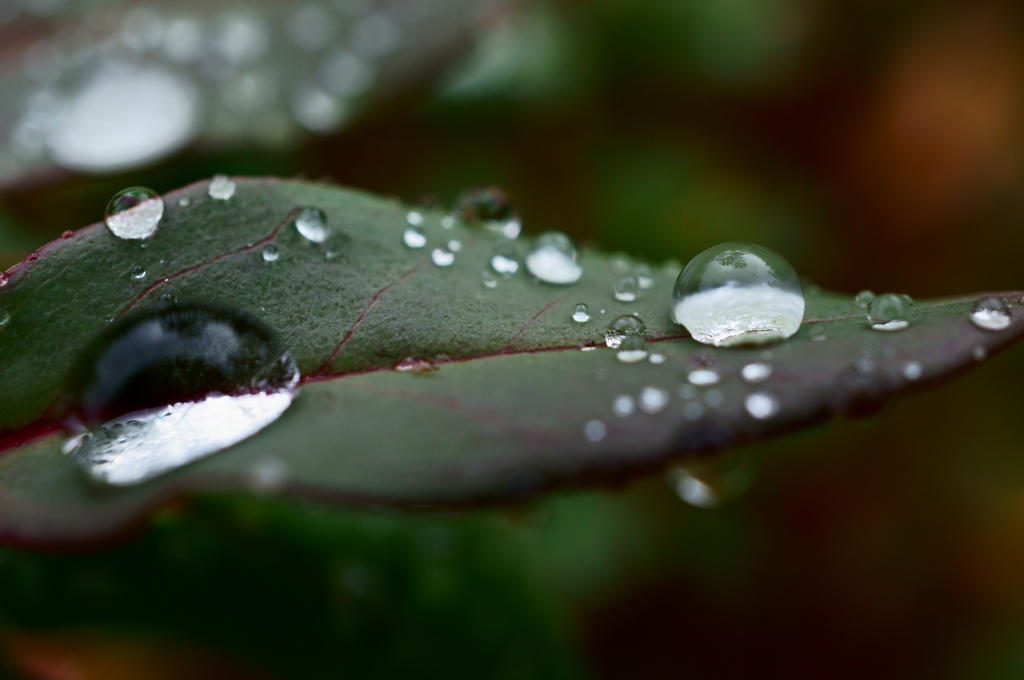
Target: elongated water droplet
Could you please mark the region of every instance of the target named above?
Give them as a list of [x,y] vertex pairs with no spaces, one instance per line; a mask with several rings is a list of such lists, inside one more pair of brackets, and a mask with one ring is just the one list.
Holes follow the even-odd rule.
[[216,175],[211,181],[208,187],[208,195],[215,200],[229,200],[234,196],[236,189],[236,183],[226,175]]
[[485,288],[492,289],[496,288],[498,284],[498,280],[491,271],[484,270],[481,276],[483,284]]
[[781,405],[776,396],[766,392],[755,392],[748,395],[744,401],[744,406],[747,412],[754,418],[760,420],[766,420],[776,415],[781,409]]
[[427,241],[426,237],[420,229],[409,227],[403,234],[403,241],[407,247],[416,249],[424,247],[426,245]]
[[856,305],[862,308],[868,308],[871,303],[876,297],[875,293],[873,291],[865,289],[856,294],[854,300]]
[[572,316],[573,320],[578,323],[587,323],[590,319],[589,308],[585,303],[580,303],[575,306]]
[[143,187],[133,187],[123,190],[113,197],[106,208],[105,222],[109,230],[116,236],[123,239],[147,239],[155,233],[164,214],[165,206],[161,197],[150,189]]
[[327,225],[327,219],[325,214],[321,209],[314,207],[304,207],[298,214],[295,220],[295,226],[298,232],[308,241],[319,244],[325,242],[330,234],[330,230]]
[[918,361],[912,360],[905,362],[902,366],[901,371],[905,378],[912,381],[920,378],[923,372],[922,364]]
[[631,302],[636,300],[638,295],[639,285],[635,276],[629,275],[619,278],[613,285],[613,292],[615,299],[624,302]]
[[582,276],[583,271],[579,263],[578,253],[575,245],[569,237],[559,232],[548,232],[538,237],[526,258],[526,267],[531,274],[542,281],[553,284],[569,284],[577,282]]
[[146,274],[145,268],[140,265],[134,265],[131,270],[131,277],[136,280],[140,280],[145,278]]
[[1010,306],[1004,299],[994,297],[990,297],[975,302],[969,317],[971,322],[979,328],[991,331],[999,331],[1008,328],[1011,322]]
[[624,338],[631,336],[643,336],[646,331],[646,327],[642,320],[635,316],[631,315],[623,315],[613,320],[609,325],[605,335],[605,341],[608,348],[617,349],[621,346]]
[[154,477],[243,441],[276,420],[291,403],[300,376],[292,356],[273,331],[254,318],[232,310],[202,305],[155,307],[128,316],[108,328],[84,353],[68,387],[74,414],[68,421],[69,427],[90,429],[74,456],[92,478],[114,485],[131,485]]
[[269,263],[276,262],[279,258],[279,251],[277,247],[271,244],[266,246],[265,246],[262,252],[262,256],[263,260]]
[[753,384],[764,382],[772,375],[773,369],[770,364],[763,362],[754,362],[743,366],[741,373],[742,378],[747,382]]
[[869,307],[868,319],[871,326],[874,330],[885,331],[899,331],[907,328],[912,316],[912,302],[908,296],[890,293],[886,293],[878,296],[872,301]]
[[484,186],[466,190],[455,199],[455,210],[466,223],[483,227],[489,231],[509,239],[516,239],[521,232],[522,224],[518,211],[509,196],[502,189],[492,186]]
[[698,369],[690,372],[687,377],[688,380],[691,384],[699,386],[707,386],[717,384],[720,380],[720,375],[715,371],[707,369]]
[[409,225],[416,227],[423,225],[424,221],[424,217],[420,212],[416,211],[409,211],[406,216],[406,220]]
[[506,278],[510,277],[518,271],[519,267],[519,255],[515,246],[509,243],[498,243],[495,248],[490,261],[491,268],[496,272]]
[[673,295],[673,319],[685,327],[697,341],[717,346],[730,346],[742,344],[759,344],[789,338],[798,330],[803,317],[805,304],[800,282],[792,266],[780,255],[764,247],[744,242],[729,242],[711,248],[694,257],[677,278]]
[[626,395],[619,395],[613,399],[612,410],[615,415],[621,418],[625,418],[631,416],[636,410],[636,403],[632,396]]
[[440,248],[436,248],[431,252],[431,257],[434,264],[440,267],[447,267],[453,264],[455,260],[455,254],[446,249]]
[[607,434],[607,426],[600,420],[591,420],[584,425],[584,436],[588,441],[596,443],[604,439]]
[[668,391],[661,388],[647,386],[641,390],[638,401],[638,405],[641,411],[647,414],[653,415],[661,412],[666,408],[670,400],[670,395]]
[[620,362],[630,364],[640,362],[647,358],[648,354],[645,347],[645,339],[643,335],[634,335],[636,334],[623,337],[619,345],[616,357]]

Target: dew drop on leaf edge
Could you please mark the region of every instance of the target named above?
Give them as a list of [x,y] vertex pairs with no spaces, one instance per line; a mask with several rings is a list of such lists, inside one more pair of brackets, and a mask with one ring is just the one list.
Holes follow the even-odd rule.
[[212,179],[208,187],[208,195],[215,200],[228,201],[234,196],[236,189],[236,184],[232,179],[225,175],[219,174]]
[[1000,331],[1009,327],[1011,322],[1011,311],[1010,306],[1005,300],[995,297],[990,297],[974,302],[969,317],[970,321],[978,328],[989,331]]

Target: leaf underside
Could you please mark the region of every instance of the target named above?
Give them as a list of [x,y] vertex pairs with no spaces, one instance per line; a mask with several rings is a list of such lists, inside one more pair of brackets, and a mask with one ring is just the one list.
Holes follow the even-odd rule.
[[[528,495],[557,484],[601,482],[656,470],[675,458],[772,436],[840,414],[867,413],[891,395],[949,376],[1016,341],[1024,332],[1019,293],[1010,294],[1012,324],[998,333],[977,329],[967,318],[975,297],[919,302],[910,329],[894,333],[874,332],[850,297],[809,290],[804,324],[791,340],[763,348],[717,349],[697,344],[667,316],[675,271],[653,266],[654,286],[630,304],[613,299],[612,283],[623,274],[609,256],[586,250],[583,279],[571,287],[542,284],[521,272],[488,290],[480,280],[499,237],[461,224],[444,230],[440,213],[425,211],[428,247],[413,250],[402,244],[408,206],[343,188],[273,179],[239,179],[236,196],[227,201],[212,200],[204,181],[165,196],[167,211],[157,234],[146,243],[118,240],[100,223],[53,242],[13,269],[0,294],[0,306],[11,316],[0,335],[0,541],[27,544],[73,544],[103,539],[137,522],[155,505],[190,490],[258,487],[269,460],[285,474],[277,490],[318,499],[417,506],[479,503]],[[252,438],[226,451],[134,488],[112,490],[89,482],[61,448],[64,438],[47,416],[79,351],[115,317],[168,300],[227,303],[265,320],[289,343],[305,379],[298,398],[279,421]],[[609,321],[635,312],[647,323],[648,351],[665,356],[664,364],[621,364],[602,341]],[[636,395],[647,386],[666,389],[672,397],[663,412],[618,418],[611,408],[616,395]],[[306,242],[293,226],[294,214],[305,205],[324,209],[333,233],[323,245]],[[778,414],[763,421],[751,417],[743,401],[753,391],[768,392],[782,405]],[[686,400],[679,393],[689,371],[712,367],[722,380]],[[739,377],[743,365],[766,357],[775,370],[764,384],[750,386]],[[430,251],[456,238],[464,246],[450,267],[434,266]],[[582,431],[592,419],[605,422],[608,436],[591,443]],[[411,357],[431,364],[432,371],[395,371],[395,365]],[[590,305],[591,321],[578,325],[570,316],[579,302]],[[272,243],[281,254],[276,262],[265,262],[261,251]],[[906,378],[907,362],[920,362],[920,378]],[[136,264],[147,270],[141,281],[130,274]]]

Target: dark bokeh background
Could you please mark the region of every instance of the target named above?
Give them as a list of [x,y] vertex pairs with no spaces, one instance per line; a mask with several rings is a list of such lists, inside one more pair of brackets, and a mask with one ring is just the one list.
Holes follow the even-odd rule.
[[[1024,417],[1024,350],[1018,348],[935,390],[893,404],[870,420],[841,422],[744,451],[756,477],[750,492],[716,509],[691,508],[660,479],[641,480],[616,491],[569,491],[520,507],[466,513],[400,513],[376,509],[333,509],[269,499],[204,498],[165,508],[142,537],[107,551],[67,557],[0,551],[0,615],[15,664],[32,677],[359,677],[1016,678],[1024,676]],[[117,177],[66,179],[52,186],[16,189],[0,198],[0,265],[8,266],[45,239],[99,218],[110,194],[131,183],[166,190],[220,172],[321,177],[410,200],[432,193],[447,204],[467,184],[498,183],[518,198],[528,232],[558,229],[609,250],[683,262],[715,242],[753,240],[785,253],[800,273],[829,290],[901,291],[917,297],[1024,288],[1024,9],[1011,2],[930,2],[867,0],[567,0],[536,3],[497,28],[441,80],[378,106],[352,128],[288,152],[191,152],[158,167]]]

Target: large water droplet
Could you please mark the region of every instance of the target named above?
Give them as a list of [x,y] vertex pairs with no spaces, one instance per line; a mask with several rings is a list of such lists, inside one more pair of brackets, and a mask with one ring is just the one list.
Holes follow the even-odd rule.
[[277,261],[279,258],[279,251],[277,247],[271,244],[266,246],[265,246],[262,252],[262,256],[263,260],[269,263]]
[[854,299],[856,305],[862,308],[868,308],[871,303],[876,297],[875,293],[873,291],[865,289],[857,293]]
[[519,255],[515,246],[509,243],[500,243],[495,246],[494,251],[490,260],[490,264],[493,270],[506,278],[511,276],[517,272],[519,268]]
[[427,238],[419,228],[411,227],[404,231],[403,236],[403,241],[407,247],[416,249],[424,247],[427,242]]
[[754,362],[744,366],[741,371],[742,378],[747,382],[753,384],[764,382],[772,375],[773,369],[770,364],[763,362]]
[[572,316],[573,321],[580,323],[587,323],[590,319],[589,308],[585,303],[580,303],[575,306]]
[[526,267],[531,274],[542,281],[553,284],[571,284],[579,280],[583,271],[578,262],[578,254],[574,242],[567,236],[559,232],[548,232],[538,237],[526,258]]
[[628,275],[620,278],[613,283],[613,292],[615,299],[624,302],[632,302],[636,300],[638,295],[639,285],[636,277],[632,275]]
[[1002,298],[990,297],[975,302],[969,317],[974,325],[984,330],[997,331],[1006,329],[1011,323],[1010,305]]
[[680,274],[675,284],[672,313],[675,321],[686,327],[696,341],[717,346],[729,346],[741,344],[758,344],[788,338],[798,330],[803,317],[805,304],[800,282],[792,266],[781,255],[761,246],[744,242],[729,242],[711,248],[693,258]]
[[161,197],[153,190],[143,187],[133,187],[123,190],[113,197],[106,208],[105,222],[109,230],[116,236],[123,239],[147,239],[155,233],[164,214],[165,206]]
[[112,325],[86,350],[69,384],[74,414],[68,421],[69,426],[90,428],[74,455],[92,478],[115,485],[128,485],[150,479],[244,440],[276,420],[291,403],[300,376],[292,356],[273,331],[258,320],[240,312],[203,305],[155,307],[133,314]]
[[226,175],[218,174],[211,181],[208,187],[208,195],[215,200],[229,200],[234,196],[236,189],[236,183]]
[[469,224],[482,226],[493,233],[499,234],[509,239],[516,239],[521,232],[522,224],[518,211],[509,196],[500,188],[491,186],[473,188],[465,191],[456,198],[455,211]]
[[327,225],[327,219],[325,214],[321,209],[314,207],[304,207],[298,214],[295,220],[295,226],[298,232],[307,240],[314,243],[324,243],[330,234],[330,230]]
[[446,249],[440,248],[436,248],[431,252],[431,257],[434,264],[440,267],[447,267],[453,264],[455,260],[455,254]]
[[608,347],[614,349],[618,349],[626,337],[635,336],[643,336],[646,331],[646,327],[642,320],[635,316],[631,315],[623,315],[615,319],[609,324],[608,329],[605,334],[605,342]]
[[912,316],[912,301],[908,296],[891,293],[887,293],[878,296],[872,301],[869,307],[868,319],[873,329],[883,331],[898,331],[907,328]]
[[755,392],[748,395],[744,401],[744,406],[748,413],[754,418],[760,420],[766,420],[776,415],[781,409],[781,405],[776,396],[766,392]]

